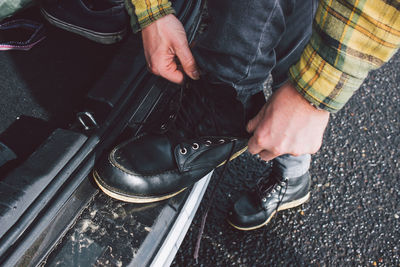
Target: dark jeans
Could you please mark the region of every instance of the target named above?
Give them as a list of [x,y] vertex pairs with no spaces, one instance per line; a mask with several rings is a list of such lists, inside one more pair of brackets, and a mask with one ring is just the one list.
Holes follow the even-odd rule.
[[[228,83],[237,90],[239,99],[244,102],[248,97],[262,91],[263,85],[271,72],[273,79],[273,89],[276,89],[286,81],[289,67],[297,61],[311,34],[312,21],[318,4],[317,0],[218,0],[209,2],[208,8],[211,21],[206,32],[202,35],[193,52],[200,68],[215,82]],[[302,175],[308,170],[310,163],[310,155],[295,157],[288,155],[284,155],[275,159],[273,166],[286,177],[294,177]]]

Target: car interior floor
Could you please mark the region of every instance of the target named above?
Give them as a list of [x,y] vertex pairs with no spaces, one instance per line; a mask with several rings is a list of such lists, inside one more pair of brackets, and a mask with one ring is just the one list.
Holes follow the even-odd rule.
[[[30,50],[26,51],[11,50],[7,51],[0,51],[0,115],[0,142],[12,148],[17,155],[22,154],[26,156],[31,152],[56,128],[68,128],[71,123],[75,121],[75,114],[79,109],[87,93],[107,69],[112,59],[114,53],[118,50],[119,44],[109,45],[97,44],[82,37],[57,28],[46,22],[40,14],[39,7],[33,6],[6,20],[27,19],[44,24],[46,38],[40,42]],[[0,32],[0,40],[18,40],[18,38],[26,38],[25,33],[19,28]]]

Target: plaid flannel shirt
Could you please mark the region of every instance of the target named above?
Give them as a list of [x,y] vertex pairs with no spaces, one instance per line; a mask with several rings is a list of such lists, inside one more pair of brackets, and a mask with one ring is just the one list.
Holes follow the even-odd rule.
[[[332,112],[339,111],[360,86],[371,70],[378,68],[390,59],[400,46],[400,0],[321,0],[314,21],[312,35],[298,62],[289,69],[289,77],[296,88],[308,101],[319,108]],[[134,31],[138,31],[157,19],[161,17],[174,12],[168,0],[126,0],[132,16],[132,24]]]
[[171,3],[167,0],[125,0],[125,5],[128,12],[131,18],[131,22],[132,30],[136,33],[158,19],[169,14],[174,14],[175,12],[171,5]]
[[309,101],[318,107],[334,113],[342,108],[352,95],[360,86],[370,70],[377,69],[390,59],[397,50],[400,44],[400,1],[384,0],[321,0],[314,21],[312,37],[304,50],[300,59],[295,65],[290,68],[289,75],[291,80],[301,94]]

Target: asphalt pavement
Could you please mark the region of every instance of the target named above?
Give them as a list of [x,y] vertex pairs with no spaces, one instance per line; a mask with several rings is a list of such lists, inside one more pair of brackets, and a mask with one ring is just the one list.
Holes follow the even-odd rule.
[[[400,266],[400,144],[400,56],[398,52],[387,65],[377,71],[372,72],[359,90],[341,111],[331,116],[330,123],[326,131],[322,148],[313,158],[311,172],[313,181],[310,201],[300,207],[278,213],[267,226],[253,231],[240,231],[233,228],[225,221],[226,210],[230,202],[238,198],[240,192],[253,185],[259,175],[268,169],[268,165],[246,153],[231,163],[217,194],[213,209],[209,212],[197,266]],[[202,215],[210,193],[211,184],[204,199],[172,265],[173,266],[196,266],[193,256],[194,249]]]

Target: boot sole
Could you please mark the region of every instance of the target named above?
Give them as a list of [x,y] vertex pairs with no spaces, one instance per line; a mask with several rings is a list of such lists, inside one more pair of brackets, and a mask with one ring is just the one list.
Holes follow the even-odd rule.
[[[104,186],[100,181],[101,181],[101,179],[98,173],[94,170],[93,170],[92,174],[94,179],[96,183],[103,192],[107,195],[115,199],[131,203],[150,203],[165,200],[174,196],[182,192],[188,188],[186,187],[176,192],[166,195],[154,197],[136,196],[130,196],[122,195],[117,192],[112,191]],[[230,161],[236,158],[247,150],[247,146],[242,149],[232,155],[232,157],[228,160]],[[226,160],[220,164],[215,168],[217,168],[227,162],[227,160]]]
[[239,230],[246,231],[254,230],[262,227],[268,224],[272,218],[277,212],[278,211],[280,211],[296,207],[301,205],[308,201],[310,197],[310,192],[308,192],[307,195],[301,198],[291,202],[283,204],[277,210],[272,213],[266,221],[259,225],[247,228],[241,227],[234,225],[231,221],[227,220],[230,225]]
[[103,192],[107,195],[115,199],[120,200],[125,202],[136,203],[150,203],[164,200],[172,197],[184,191],[187,188],[184,188],[177,192],[175,192],[171,194],[155,197],[144,197],[136,196],[134,197],[122,195],[115,192],[111,191],[105,187],[99,182],[100,178],[97,172],[93,170],[93,177],[96,183]]
[[102,33],[94,31],[74,25],[61,20],[53,16],[47,12],[43,9],[40,10],[42,14],[49,23],[55,26],[82,36],[93,41],[103,44],[112,44],[117,42],[123,39],[127,32],[126,28],[121,31],[110,33]]

